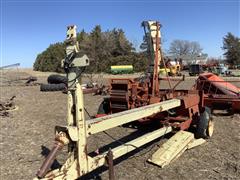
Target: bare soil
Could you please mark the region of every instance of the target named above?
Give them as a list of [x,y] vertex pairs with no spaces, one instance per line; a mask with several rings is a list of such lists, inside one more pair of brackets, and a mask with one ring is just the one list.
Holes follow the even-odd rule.
[[[25,179],[32,179],[41,165],[46,155],[52,147],[54,136],[54,129],[55,125],[65,125],[67,105],[67,96],[60,92],[40,92],[39,86],[24,86],[24,81],[16,81],[6,85],[7,80],[13,80],[25,76],[34,75],[38,77],[38,82],[46,82],[47,77],[50,73],[37,73],[30,70],[18,70],[1,73],[1,100],[16,95],[15,102],[19,109],[10,113],[10,117],[1,117],[0,122],[0,153],[1,164],[0,179],[6,180]],[[148,180],[165,179],[240,179],[240,135],[239,131],[240,125],[240,114],[230,116],[222,112],[218,112],[214,115],[215,127],[215,131],[213,137],[207,140],[207,143],[187,151],[175,161],[163,169],[148,163],[146,161],[169,136],[166,136],[151,143],[138,150],[123,157],[115,162],[115,171],[116,179],[124,180],[125,179],[144,179]],[[144,132],[146,128],[138,130],[132,128],[119,127],[106,131],[116,139],[123,141]],[[89,138],[89,151],[93,151],[104,145],[114,142],[107,134],[100,133]],[[99,105],[104,96],[93,96],[90,94],[85,96],[84,102],[89,113],[92,115],[96,114]],[[102,168],[81,179],[108,179],[108,171]],[[59,155],[53,166],[58,167],[66,158],[66,148]],[[187,78],[185,82],[181,84],[180,88],[190,88],[194,83],[195,78]],[[104,84],[109,76],[104,75]],[[116,146],[119,143],[112,143],[110,147]],[[97,75],[95,79],[102,81]],[[160,84],[165,87],[167,88],[167,84]],[[122,139],[125,136],[129,137]]]

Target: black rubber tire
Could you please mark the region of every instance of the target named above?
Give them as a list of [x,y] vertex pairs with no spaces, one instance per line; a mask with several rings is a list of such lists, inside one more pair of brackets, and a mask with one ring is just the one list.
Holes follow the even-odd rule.
[[210,133],[209,131],[209,127],[212,122],[213,124],[212,120],[211,109],[207,107],[205,107],[205,111],[204,112],[200,114],[200,116],[199,120],[197,124],[196,137],[199,138],[210,138],[212,135],[211,131]]
[[103,100],[99,106],[97,114],[109,114],[110,112],[110,103],[108,98],[107,98]]
[[67,77],[56,74],[52,74],[54,75],[50,75],[47,80],[48,83],[51,84],[61,84],[62,83],[67,84]]
[[45,91],[43,92],[52,91],[61,91],[66,90],[67,86],[66,88],[66,85],[63,83],[59,84],[41,84],[40,87],[40,91]]

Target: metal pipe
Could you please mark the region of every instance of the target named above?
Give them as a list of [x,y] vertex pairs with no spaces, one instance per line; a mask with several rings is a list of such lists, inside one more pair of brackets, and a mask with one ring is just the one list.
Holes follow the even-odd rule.
[[69,143],[69,139],[67,137],[66,133],[61,131],[58,133],[57,133],[55,138],[54,145],[47,157],[43,163],[41,167],[38,171],[36,175],[38,176],[36,177],[43,178],[45,176],[52,165],[55,159],[57,154],[64,146],[65,145]]
[[43,178],[46,174],[48,170],[49,170],[53,163],[56,157],[58,151],[59,151],[63,148],[64,144],[64,143],[59,141],[55,141],[54,144],[53,148],[52,149],[43,163],[41,167],[38,171],[36,175],[38,176],[36,177]]
[[115,179],[114,176],[115,178],[114,173],[114,169],[113,158],[113,154],[111,150],[110,148],[107,154],[106,159],[108,164],[109,172],[109,180],[114,180]]

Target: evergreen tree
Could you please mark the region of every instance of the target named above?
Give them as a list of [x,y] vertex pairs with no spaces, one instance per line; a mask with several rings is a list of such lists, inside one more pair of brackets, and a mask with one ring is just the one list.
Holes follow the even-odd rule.
[[[135,71],[142,71],[146,69],[147,64],[146,53],[139,53],[135,52],[133,46],[126,37],[124,31],[121,29],[115,29],[102,32],[100,25],[97,25],[89,34],[83,30],[77,34],[77,40],[79,44],[80,51],[78,56],[85,54],[89,57],[90,61],[90,66],[87,66],[86,71],[87,73],[106,72],[110,70],[110,65],[133,65]],[[61,60],[65,58],[65,43],[57,43],[49,46],[46,50],[39,54],[38,54],[34,64],[34,70],[43,71],[50,71],[63,72],[61,65]]]
[[62,43],[57,43],[51,45],[44,51],[40,54],[38,54],[34,64],[34,70],[42,71],[47,72],[45,71],[61,72],[63,71],[61,67],[61,60],[64,59],[65,55],[65,45]]
[[228,63],[233,64],[235,65],[240,64],[240,38],[239,38],[235,36],[231,33],[228,33],[223,39],[223,50],[225,50],[224,56],[226,57]]

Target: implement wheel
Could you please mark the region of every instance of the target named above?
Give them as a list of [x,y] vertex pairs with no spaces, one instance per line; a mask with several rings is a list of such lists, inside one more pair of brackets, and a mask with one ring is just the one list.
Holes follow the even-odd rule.
[[214,123],[212,119],[211,110],[207,107],[205,107],[205,111],[204,112],[200,114],[200,116],[197,126],[197,130],[196,134],[197,138],[208,138],[212,137],[214,129]]

